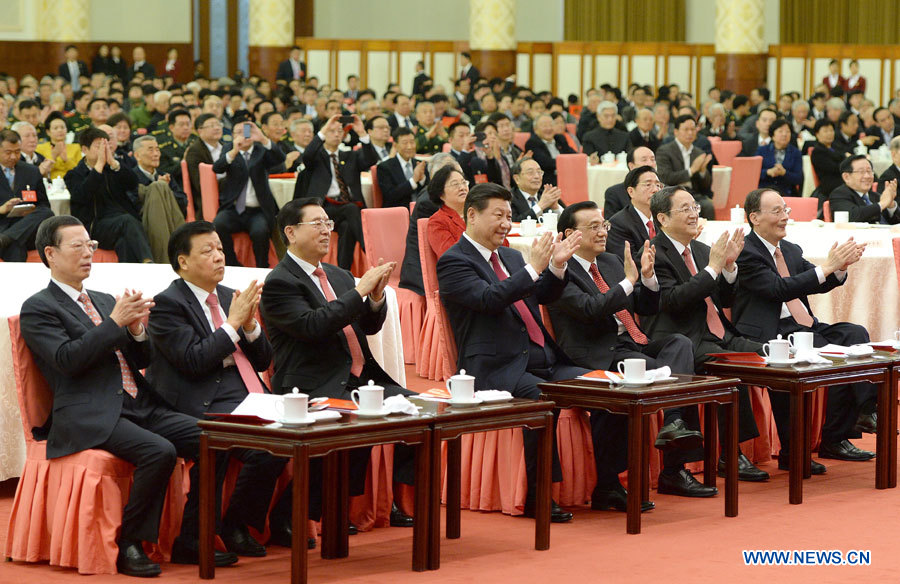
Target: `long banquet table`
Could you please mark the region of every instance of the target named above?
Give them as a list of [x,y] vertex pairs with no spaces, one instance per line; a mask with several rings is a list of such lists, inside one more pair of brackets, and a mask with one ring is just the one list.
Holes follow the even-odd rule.
[[[0,280],[7,282],[0,300],[0,481],[19,476],[24,464],[26,451],[14,380],[9,329],[7,317],[18,314],[22,304],[28,297],[49,283],[49,270],[41,264],[29,263],[0,263]],[[85,282],[88,288],[114,294],[121,293],[125,287],[142,290],[146,294],[155,294],[165,289],[176,276],[169,265],[153,264],[98,263],[93,265],[91,277]],[[386,296],[388,304],[388,316],[382,329],[377,335],[367,337],[369,346],[375,358],[392,378],[405,387],[406,382],[402,343],[396,295],[393,289],[388,288]],[[243,289],[253,279],[263,281],[270,270],[255,268],[227,267],[223,282],[225,286]]]

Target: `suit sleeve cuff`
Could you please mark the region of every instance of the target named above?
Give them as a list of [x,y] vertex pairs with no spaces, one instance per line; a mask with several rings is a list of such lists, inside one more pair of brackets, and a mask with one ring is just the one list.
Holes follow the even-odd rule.
[[723,268],[722,274],[728,284],[732,284],[736,281],[738,270],[737,264],[735,264],[734,271],[729,272]]
[[543,211],[539,204],[535,204],[532,208],[533,211],[538,218],[542,215]]
[[138,336],[131,333],[130,329],[128,329],[129,334],[135,342],[145,342],[148,338],[148,334],[146,328],[142,324],[141,332]]
[[709,266],[705,266],[704,270],[709,273],[714,280],[717,279],[718,275],[716,273],[714,269]]
[[526,264],[525,268],[528,273],[531,277],[533,281],[537,281],[538,277],[539,277],[536,271],[530,264]]
[[625,278],[617,284],[622,287],[626,295],[626,296],[631,295],[634,289],[634,285],[626,278]]
[[[560,268],[554,266],[551,259],[551,261],[549,264],[549,269],[552,274],[559,279],[564,280],[567,267],[567,264],[565,264]],[[529,264],[527,267],[531,267]]]
[[641,277],[641,282],[643,287],[654,292],[658,292],[660,288],[656,275],[655,274],[649,278]]
[[244,336],[247,341],[251,343],[255,341],[260,336],[261,332],[261,327],[258,321],[255,321],[255,327],[251,332],[244,331]]
[[[845,280],[847,275],[847,271],[845,270],[836,270],[833,274],[838,280],[839,281],[843,283]],[[824,282],[824,280],[823,280],[819,282]],[[821,268],[816,268],[819,269]]]
[[386,294],[383,293],[381,300],[376,301],[369,296],[368,300],[372,312],[379,312],[386,301]]
[[221,326],[220,328],[225,331],[228,335],[232,342],[236,344],[240,338],[237,332],[229,323],[225,322]]
[[410,178],[409,181],[409,183],[413,189],[417,189],[418,188],[418,184],[415,180],[414,178]]

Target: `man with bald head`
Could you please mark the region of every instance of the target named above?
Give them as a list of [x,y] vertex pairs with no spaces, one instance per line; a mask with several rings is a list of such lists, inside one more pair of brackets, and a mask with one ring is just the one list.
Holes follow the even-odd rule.
[[631,148],[646,147],[655,152],[661,143],[661,140],[654,134],[653,129],[654,125],[653,112],[647,108],[642,108],[637,110],[634,119],[636,126],[629,134]]
[[533,159],[537,162],[544,173],[544,184],[557,185],[556,168],[556,158],[561,154],[571,154],[575,153],[562,134],[554,134],[552,117],[548,114],[542,114],[535,119],[533,126],[533,131],[525,146],[526,151],[531,151]]
[[[604,196],[604,217],[610,218],[629,204],[630,200],[624,182],[608,187]],[[657,165],[654,151],[647,147],[637,147],[631,151],[627,155],[626,161],[629,171],[642,166],[648,166],[655,170]]]

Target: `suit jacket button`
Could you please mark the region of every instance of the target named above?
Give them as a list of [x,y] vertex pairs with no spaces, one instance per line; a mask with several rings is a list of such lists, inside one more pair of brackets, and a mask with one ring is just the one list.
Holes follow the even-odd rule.
[[210,405],[210,401],[204,401],[203,404],[204,406],[208,406]]
[[123,390],[121,389],[117,391],[118,396],[119,395],[123,394]]
[[527,350],[523,350],[523,354],[527,355],[528,354],[528,350],[526,349]]
[[521,327],[520,330],[520,332],[526,332],[526,328],[525,327]]
[[342,381],[341,384],[342,385],[346,385],[346,381]]

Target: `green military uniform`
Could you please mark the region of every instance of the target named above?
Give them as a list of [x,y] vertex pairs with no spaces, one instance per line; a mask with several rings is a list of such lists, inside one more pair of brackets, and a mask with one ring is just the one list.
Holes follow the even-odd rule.
[[437,134],[429,140],[426,136],[428,131],[420,126],[418,126],[415,133],[416,151],[419,154],[433,154],[441,152],[443,145],[446,141]]
[[151,116],[145,106],[141,105],[140,107],[132,107],[128,113],[134,127],[135,128],[146,128],[149,124],[151,120]]
[[76,112],[66,120],[69,131],[73,132],[76,136],[84,130],[92,125],[90,118],[85,114]]
[[147,133],[156,137],[158,141],[163,139],[166,135],[167,136],[171,137],[167,121],[164,120],[157,123],[156,127]]
[[169,132],[164,135],[156,136],[160,151],[160,163],[158,169],[159,174],[168,174],[180,177],[180,165],[186,149],[196,137],[193,133],[183,144],[179,144]]

